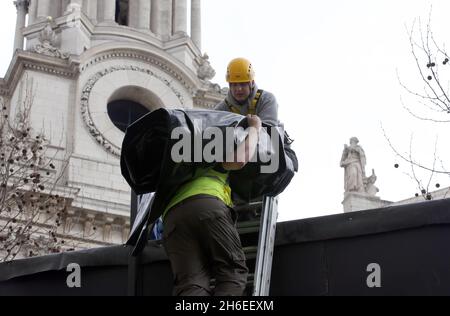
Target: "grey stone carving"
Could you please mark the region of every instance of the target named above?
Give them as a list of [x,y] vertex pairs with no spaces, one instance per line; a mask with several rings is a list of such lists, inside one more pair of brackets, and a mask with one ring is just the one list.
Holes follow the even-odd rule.
[[372,169],[372,174],[367,178],[365,173],[366,157],[365,153],[362,147],[358,145],[359,141],[355,136],[350,139],[350,147],[345,143],[341,159],[340,166],[345,169],[344,181],[345,193],[352,192],[360,193],[371,196],[375,196],[380,190],[374,185],[377,179],[374,169]]
[[37,53],[52,57],[64,59],[68,59],[70,56],[70,54],[61,52],[61,50],[56,47],[57,35],[53,30],[51,24],[52,20],[51,16],[47,18],[47,23],[43,30],[39,33],[39,40],[40,44],[38,44],[34,47],[34,51]]
[[371,196],[375,196],[379,191],[379,189],[374,185],[377,179],[374,169],[372,169],[372,174],[370,177],[366,177],[364,180],[365,190],[366,193]]
[[364,183],[363,180],[365,177],[365,171],[366,159],[364,151],[361,146],[358,145],[359,141],[355,136],[350,139],[350,147],[345,143],[340,163],[340,166],[344,168],[345,170],[344,182],[345,192],[354,192],[365,193]]
[[90,78],[87,81],[81,92],[81,112],[83,120],[85,123],[91,136],[103,147],[109,152],[119,158],[121,153],[121,148],[115,145],[110,141],[99,131],[92,118],[89,108],[89,100],[91,92],[95,84],[102,78],[107,75],[117,71],[134,71],[141,72],[158,79],[171,89],[173,93],[177,96],[183,106],[185,101],[181,93],[173,86],[172,82],[148,69],[141,68],[136,66],[126,65],[121,66],[114,66],[98,72]]
[[197,75],[202,80],[208,80],[212,79],[215,75],[216,73],[215,71],[210,64],[209,60],[209,56],[205,53],[202,57],[197,57],[197,62],[199,63],[199,67]]
[[125,59],[141,60],[163,71],[175,79],[180,83],[193,95],[197,90],[197,88],[189,82],[188,78],[175,69],[171,67],[161,59],[154,56],[140,54],[135,52],[121,51],[116,50],[112,52],[107,52],[99,55],[93,58],[83,65],[81,67],[80,72],[84,72],[89,68],[102,62],[105,60],[127,58]]

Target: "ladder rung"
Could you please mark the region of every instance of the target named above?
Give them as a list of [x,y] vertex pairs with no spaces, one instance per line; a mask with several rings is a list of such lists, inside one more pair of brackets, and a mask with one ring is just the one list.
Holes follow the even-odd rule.
[[276,198],[270,197],[265,197],[264,201],[258,201],[247,204],[236,205],[234,208],[238,213],[238,219],[236,227],[238,232],[241,237],[244,252],[249,270],[246,287],[247,295],[268,295],[268,287],[270,282],[271,266],[273,254],[273,244],[277,211],[277,202]]
[[260,223],[259,219],[258,221],[254,220],[255,221],[248,221],[238,222],[236,226],[237,226],[238,229],[245,228],[247,228],[258,227],[259,229]]
[[254,278],[254,273],[249,273],[247,279],[247,287],[249,286],[253,286]]
[[247,247],[243,247],[243,250],[247,260],[250,259],[255,259],[257,254],[257,246],[251,246]]
[[259,202],[253,202],[246,204],[242,204],[236,205],[233,207],[235,211],[240,212],[253,210],[261,208],[263,203],[262,201],[257,201]]
[[259,231],[259,227],[246,227],[244,228],[238,228],[238,232],[240,236],[241,235],[253,233],[258,233]]

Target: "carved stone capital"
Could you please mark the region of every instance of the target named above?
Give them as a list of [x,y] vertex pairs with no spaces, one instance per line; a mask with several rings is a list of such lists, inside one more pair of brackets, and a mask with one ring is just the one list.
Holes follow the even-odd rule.
[[17,0],[13,2],[17,9],[18,10],[23,9],[27,10],[29,5],[29,0]]

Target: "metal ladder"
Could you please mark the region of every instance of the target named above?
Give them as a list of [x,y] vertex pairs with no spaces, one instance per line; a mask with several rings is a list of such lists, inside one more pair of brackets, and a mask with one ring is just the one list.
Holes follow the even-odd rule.
[[246,294],[254,296],[269,296],[272,261],[274,248],[277,216],[278,214],[278,198],[271,197],[267,196],[261,201],[252,202],[247,204],[238,205],[234,208],[238,213],[238,218],[237,229],[239,233],[246,258],[246,262],[249,269],[249,275],[247,285]]
[[[277,216],[278,214],[278,197],[265,196],[262,200],[238,205],[234,207],[238,215],[237,228],[246,258],[246,262],[249,272],[245,294],[249,296],[268,296],[270,289],[270,282],[272,262],[274,248]],[[137,280],[138,278],[138,258],[134,257],[130,255],[128,295],[139,295],[140,292]],[[143,212],[137,212],[137,209],[146,208],[151,200],[151,195],[147,194],[142,196],[133,196],[135,210],[132,215],[133,219],[137,217],[142,216]],[[212,286],[214,287],[215,280],[212,280]]]

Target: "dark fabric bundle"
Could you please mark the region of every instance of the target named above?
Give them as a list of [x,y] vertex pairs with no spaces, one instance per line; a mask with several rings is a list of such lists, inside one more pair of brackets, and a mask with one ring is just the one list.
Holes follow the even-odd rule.
[[[141,203],[136,220],[133,226],[128,244],[136,244],[140,235],[145,235],[148,223],[152,223],[160,216],[180,185],[192,179],[195,170],[199,167],[203,168],[213,166],[219,162],[208,160],[198,153],[211,147],[211,143],[214,138],[206,139],[202,136],[214,130],[221,132],[222,153],[217,156],[224,162],[231,143],[235,148],[239,142],[244,140],[246,135],[244,130],[247,126],[247,121],[244,116],[228,112],[205,110],[176,110],[158,109],[146,115],[132,125],[128,127],[122,146],[121,165],[122,174],[130,186],[138,195],[151,194],[144,199],[147,203]],[[257,160],[248,163],[242,170],[230,172],[230,184],[235,198],[244,202],[260,198],[265,195],[276,196],[284,190],[292,179],[297,167],[297,159],[291,148],[288,155],[285,151],[284,134],[283,128],[263,125],[263,130],[259,136]],[[182,162],[174,162],[172,158],[172,151],[180,142],[180,138],[171,139],[172,134],[177,127],[186,135],[191,146],[191,152],[182,152],[183,156],[188,158]],[[276,157],[278,164],[271,170],[271,163]],[[265,173],[261,171],[265,168],[270,171]],[[198,141],[193,141],[196,136]]]

